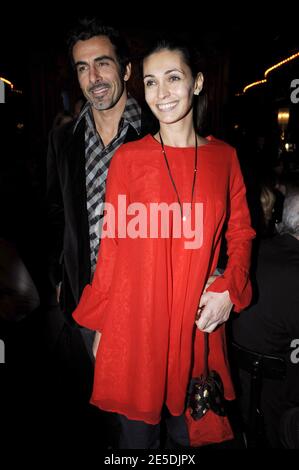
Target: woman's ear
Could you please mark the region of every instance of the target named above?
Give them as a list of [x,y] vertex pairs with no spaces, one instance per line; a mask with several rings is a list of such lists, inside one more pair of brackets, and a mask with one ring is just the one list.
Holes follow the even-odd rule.
[[200,72],[199,72],[196,77],[195,81],[194,90],[194,95],[199,95],[203,87],[204,78],[202,73]]

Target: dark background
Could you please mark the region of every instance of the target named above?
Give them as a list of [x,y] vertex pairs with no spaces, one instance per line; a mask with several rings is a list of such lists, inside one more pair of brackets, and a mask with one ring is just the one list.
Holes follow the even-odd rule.
[[[66,48],[67,33],[78,17],[96,15],[108,23],[115,25],[128,37],[134,57],[138,57],[147,41],[157,31],[175,32],[191,38],[207,59],[207,64],[204,70],[209,98],[211,103],[212,129],[219,137],[229,137],[235,118],[248,113],[247,102],[251,101],[248,107],[250,113],[249,120],[253,120],[256,127],[264,123],[264,112],[270,111],[271,103],[281,97],[289,99],[289,80],[298,76],[298,60],[271,75],[271,83],[278,79],[274,75],[279,75],[280,83],[275,83],[275,90],[269,90],[270,86],[263,86],[263,96],[258,96],[256,91],[250,93],[250,100],[235,99],[235,94],[241,91],[246,84],[261,79],[266,68],[299,49],[297,26],[297,15],[291,2],[285,2],[283,11],[277,11],[272,8],[263,12],[253,4],[240,4],[230,10],[226,7],[221,9],[218,5],[204,10],[199,6],[185,3],[180,6],[129,2],[120,7],[99,4],[93,11],[85,11],[79,8],[75,11],[69,7],[69,12],[62,12],[51,4],[32,9],[21,10],[17,6],[15,12],[10,11],[1,15],[0,41],[1,39],[0,74],[14,83],[16,89],[22,90],[22,95],[11,97],[10,103],[18,101],[17,109],[18,117],[22,111],[27,131],[45,140],[55,115],[62,105],[61,92],[66,91],[69,96],[71,108],[79,92],[76,83],[76,78],[69,65]],[[137,96],[142,96],[142,87],[137,77],[131,79],[130,86]]]
[[129,89],[139,100],[143,100],[143,87],[137,66],[138,59],[149,41],[156,32],[176,33],[192,40],[195,46],[202,52],[205,87],[209,102],[208,110],[210,133],[236,146],[248,185],[260,173],[271,170],[281,156],[277,118],[278,108],[289,107],[291,115],[286,137],[296,148],[285,157],[297,172],[299,168],[299,105],[290,102],[290,82],[299,77],[299,58],[271,73],[267,83],[253,88],[242,95],[243,86],[263,78],[264,70],[299,50],[298,15],[291,2],[284,2],[283,8],[274,9],[273,5],[241,3],[230,8],[228,4],[204,6],[185,2],[179,4],[135,3],[127,2],[120,5],[102,3],[90,10],[68,6],[62,12],[62,5],[15,6],[6,4],[1,7],[0,48],[0,75],[10,80],[14,85],[14,92],[6,85],[6,104],[0,104],[0,159],[1,169],[0,188],[2,221],[10,228],[10,234],[15,232],[16,228],[39,225],[40,214],[45,212],[46,162],[48,135],[56,115],[64,106],[63,96],[67,98],[68,111],[73,112],[75,101],[80,94],[76,76],[70,65],[66,43],[68,33],[78,18],[94,15],[115,26],[127,37],[133,56],[133,75],[129,82]]
[[[263,78],[264,71],[270,66],[299,50],[298,15],[291,1],[276,6],[240,2],[229,10],[227,2],[222,7],[215,3],[204,9],[201,3],[178,2],[167,4],[154,2],[110,4],[99,2],[90,11],[84,11],[83,5],[75,12],[73,5],[48,3],[31,5],[27,2],[24,6],[8,3],[0,7],[0,75],[11,81],[18,92],[13,92],[6,86],[6,104],[0,104],[0,235],[15,243],[19,252],[40,292],[46,291],[45,270],[45,255],[47,242],[45,189],[46,185],[46,157],[48,134],[53,124],[54,117],[63,106],[62,91],[68,97],[71,112],[79,92],[75,75],[69,64],[66,48],[67,33],[78,17],[94,15],[119,28],[129,39],[134,57],[134,65],[147,42],[155,32],[175,32],[191,38],[206,58],[204,73],[209,102],[209,114],[212,133],[236,146],[244,172],[252,208],[259,204],[256,183],[258,173],[271,168],[279,157],[279,129],[277,123],[277,110],[282,107],[289,107],[291,114],[287,138],[290,142],[297,143],[297,149],[293,154],[294,168],[298,165],[299,105],[290,103],[290,82],[299,77],[299,58],[270,75],[268,83],[248,91],[245,95],[237,96],[247,84]],[[39,311],[20,326],[9,326],[7,336],[12,340],[12,347],[6,346],[8,356],[5,372],[13,375],[16,386],[8,388],[10,414],[7,422],[11,424],[11,442],[15,440],[15,423],[25,422],[20,433],[23,440],[27,430],[26,423],[33,420],[35,437],[49,425],[53,389],[42,389],[51,382],[53,387],[57,377],[55,367],[61,363],[48,358],[51,367],[45,367],[45,337],[50,343],[48,330],[44,336],[39,332],[48,328]],[[142,84],[137,74],[130,82],[130,90],[142,100]],[[58,429],[61,425],[57,410],[53,415]],[[13,351],[15,363],[12,368],[9,351]],[[4,337],[0,323],[0,339]]]

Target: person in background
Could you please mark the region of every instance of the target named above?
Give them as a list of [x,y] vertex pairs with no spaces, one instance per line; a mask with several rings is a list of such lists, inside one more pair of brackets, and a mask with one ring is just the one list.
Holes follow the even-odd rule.
[[[262,240],[259,248],[255,278],[256,290],[254,303],[232,321],[232,334],[233,340],[246,348],[260,353],[283,357],[286,363],[286,378],[280,381],[276,380],[264,379],[261,400],[261,410],[264,418],[265,432],[268,444],[272,447],[281,447],[280,432],[280,419],[288,409],[299,406],[299,385],[298,376],[299,364],[291,358],[296,356],[291,342],[299,339],[299,323],[298,319],[299,303],[299,291],[298,287],[299,271],[299,189],[294,189],[284,201],[282,221],[277,227],[279,233],[273,238]],[[244,416],[248,406],[248,390],[250,378],[247,373],[240,371],[241,392],[240,403]]]
[[73,120],[73,118],[72,114],[67,111],[63,110],[64,111],[59,111],[56,115],[53,121],[53,125],[52,128],[55,129],[56,129]]
[[84,97],[80,97],[75,101],[73,114],[74,118],[78,118],[79,115],[85,103],[85,101]]
[[274,236],[276,232],[275,226],[274,209],[275,204],[276,200],[276,195],[274,191],[269,184],[265,183],[261,185],[260,201],[261,207],[260,234],[262,238]]

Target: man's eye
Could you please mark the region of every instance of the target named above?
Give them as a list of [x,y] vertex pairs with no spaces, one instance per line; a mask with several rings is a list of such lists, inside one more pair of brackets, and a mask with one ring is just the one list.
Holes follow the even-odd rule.
[[169,78],[170,82],[173,82],[181,80],[180,79],[180,77],[176,76],[172,75],[174,76],[170,76]]
[[96,64],[100,67],[107,66],[111,65],[109,63],[109,62],[100,62]]
[[79,66],[77,69],[79,74],[80,73],[81,73],[85,71],[86,70],[86,66],[84,65]]

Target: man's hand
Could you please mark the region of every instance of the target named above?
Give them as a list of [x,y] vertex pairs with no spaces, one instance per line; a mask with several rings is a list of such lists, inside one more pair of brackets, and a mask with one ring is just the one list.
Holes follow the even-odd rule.
[[94,357],[96,358],[97,351],[100,341],[101,337],[101,333],[98,331],[96,331],[96,332],[93,344],[93,349],[92,347]]
[[216,327],[221,324],[228,320],[233,305],[230,299],[228,290],[221,293],[211,292],[204,292],[201,297],[195,323],[200,330],[204,332],[210,333],[215,330]]

